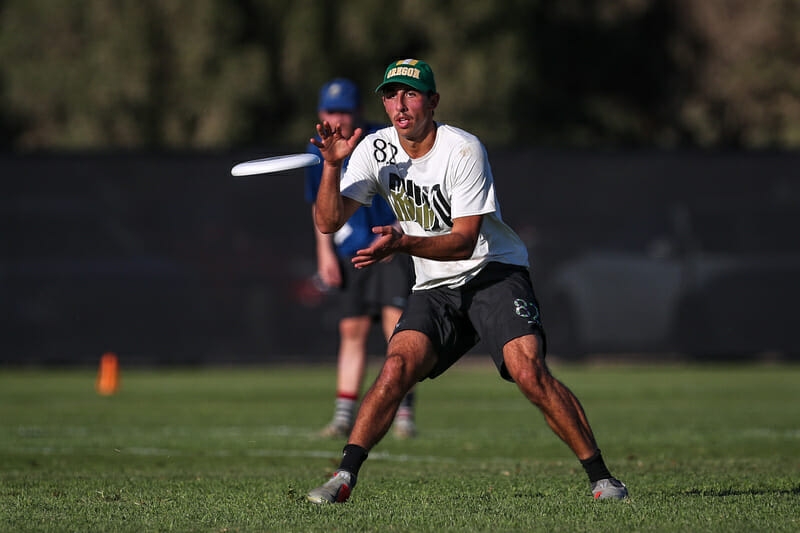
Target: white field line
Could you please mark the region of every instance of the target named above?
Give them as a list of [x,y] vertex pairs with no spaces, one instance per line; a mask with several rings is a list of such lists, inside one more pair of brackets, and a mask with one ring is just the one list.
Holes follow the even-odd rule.
[[[224,457],[243,455],[253,457],[306,458],[339,459],[341,456],[341,452],[322,450],[253,449],[235,450],[220,449],[206,452],[202,451],[196,453],[191,451],[164,448],[136,447],[114,448],[115,453],[122,455],[165,457],[209,456]],[[370,454],[370,460],[380,460],[392,462],[456,463],[463,463],[465,459],[459,459],[448,457],[424,455],[396,454],[380,452]],[[32,453],[42,455],[85,455],[88,453],[109,451],[104,449],[93,449],[69,447],[23,447],[13,449],[18,453]],[[513,460],[494,457],[492,461]]]
[[[79,446],[14,446],[4,451],[10,454],[27,453],[43,455],[77,455],[114,453],[133,456],[184,457],[198,456],[215,457],[242,456],[259,457],[337,459],[342,456],[333,442],[330,450],[300,450],[285,448],[250,448],[193,450],[157,447],[129,447],[107,448],[94,445],[81,446],[80,441],[91,437],[97,428],[80,427],[18,426],[11,431],[25,440],[43,438],[64,437]],[[208,428],[206,434],[215,438],[234,437],[247,437],[249,443],[255,445],[257,441],[252,439],[264,436],[301,438],[311,440],[319,440],[313,429],[285,426],[262,426],[250,427],[232,426]],[[428,455],[396,454],[385,452],[374,452],[369,455],[372,460],[404,463],[409,462],[449,464],[472,462],[495,463],[520,462],[520,458],[488,457],[471,459]],[[800,440],[800,429],[777,430],[773,428],[754,427],[739,431],[736,436],[741,440]],[[154,429],[152,435],[177,436],[195,433],[197,429],[172,426]],[[432,438],[442,438],[435,429],[425,433]]]

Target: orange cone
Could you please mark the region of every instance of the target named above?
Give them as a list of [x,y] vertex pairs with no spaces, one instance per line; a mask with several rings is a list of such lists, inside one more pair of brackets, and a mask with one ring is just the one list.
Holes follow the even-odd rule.
[[97,393],[106,396],[115,394],[118,390],[120,384],[118,359],[115,353],[108,352],[101,357],[96,384],[96,389]]

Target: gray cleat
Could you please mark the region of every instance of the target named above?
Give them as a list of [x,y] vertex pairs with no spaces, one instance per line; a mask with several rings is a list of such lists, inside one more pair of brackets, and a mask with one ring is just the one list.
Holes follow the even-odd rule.
[[325,438],[345,438],[349,436],[351,430],[350,426],[342,424],[336,422],[332,422],[320,431],[319,430],[318,436]]
[[399,417],[394,420],[393,428],[395,437],[401,439],[408,439],[415,438],[417,434],[416,426],[414,420],[409,417]]
[[337,470],[331,479],[321,486],[314,489],[308,493],[307,498],[309,502],[317,504],[336,503],[344,503],[349,497],[352,490],[356,483],[356,476],[349,472],[344,470]]
[[625,484],[614,478],[607,478],[593,482],[591,487],[593,496],[595,500],[604,499],[612,499],[621,500],[628,497],[628,492]]

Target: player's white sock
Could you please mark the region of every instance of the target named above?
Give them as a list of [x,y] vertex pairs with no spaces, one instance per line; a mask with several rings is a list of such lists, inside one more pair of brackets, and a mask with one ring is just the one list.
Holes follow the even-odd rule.
[[396,418],[405,418],[413,420],[414,416],[414,408],[415,392],[413,391],[407,394],[402,400],[397,413]]
[[357,397],[340,393],[336,399],[333,423],[338,426],[349,428],[352,426],[357,405]]

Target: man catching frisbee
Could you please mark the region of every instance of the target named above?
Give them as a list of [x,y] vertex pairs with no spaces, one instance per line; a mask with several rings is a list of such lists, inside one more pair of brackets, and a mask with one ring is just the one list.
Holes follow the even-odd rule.
[[[386,199],[400,222],[402,231],[390,225],[372,229],[380,238],[357,252],[352,261],[356,268],[365,268],[396,252],[411,254],[417,278],[411,296],[390,340],[383,369],[362,401],[338,470],[330,480],[307,495],[312,503],[346,502],[370,449],[386,434],[404,395],[419,381],[442,374],[480,340],[488,348],[501,376],[515,385],[541,411],[552,430],[571,448],[587,473],[594,499],[624,499],[628,494],[625,485],[613,477],[606,466],[581,405],[569,389],[551,375],[545,361],[545,337],[538,304],[529,278],[527,249],[513,230],[503,222],[485,149],[478,138],[460,129],[434,121],[434,112],[440,100],[430,66],[422,60],[408,59],[391,63],[377,89],[392,125],[368,135],[359,144],[360,130],[346,139],[337,125],[326,121],[316,126],[319,139],[312,139],[324,160],[314,219],[322,233],[335,233],[361,205],[369,205],[376,194]],[[347,172],[341,177],[343,161],[349,157]]]

